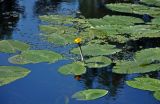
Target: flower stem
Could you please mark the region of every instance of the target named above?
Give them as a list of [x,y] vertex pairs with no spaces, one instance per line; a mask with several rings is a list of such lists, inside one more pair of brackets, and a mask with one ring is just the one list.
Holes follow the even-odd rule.
[[81,61],[85,62],[84,61],[83,53],[81,47],[81,46],[82,45],[78,44],[80,51]]

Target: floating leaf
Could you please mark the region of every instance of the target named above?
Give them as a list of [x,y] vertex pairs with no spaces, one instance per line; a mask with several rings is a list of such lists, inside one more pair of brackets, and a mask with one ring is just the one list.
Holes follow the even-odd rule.
[[[160,27],[160,17],[155,17],[157,18],[152,19],[151,24],[154,25],[159,25]],[[156,27],[157,29],[157,26]]]
[[160,89],[160,80],[151,78],[136,78],[132,81],[126,81],[127,85],[131,86],[131,87],[143,90],[155,91],[154,96],[157,100],[160,100],[160,91],[159,93]]
[[156,91],[160,90],[160,86],[159,88],[160,84],[160,80],[151,78],[136,78],[132,81],[127,81],[127,84],[132,87],[135,88],[137,88],[143,90]]
[[72,17],[74,16],[60,15],[43,15],[45,16],[40,16],[40,18],[42,21],[49,22],[47,23],[54,25],[52,24],[57,25],[62,25],[60,26],[65,25],[71,25],[77,27],[83,28],[88,27],[90,27],[90,25],[86,19],[84,17],[83,19],[77,18]]
[[97,26],[108,25],[134,25],[136,23],[141,23],[145,22],[141,19],[133,17],[125,16],[108,16],[108,15],[100,19],[89,19],[89,23],[93,26]]
[[136,52],[135,58],[137,62],[138,60],[139,64],[141,63],[142,64],[151,63],[157,60],[160,61],[160,48],[148,48],[150,49],[146,49]]
[[160,91],[156,91],[154,94],[154,97],[158,100],[160,100]]
[[99,56],[97,57],[93,57],[87,60],[85,60],[85,62],[87,66],[87,67],[92,68],[100,68],[108,66],[110,64],[111,64],[112,61],[108,58],[103,56]]
[[15,53],[17,51],[24,51],[29,49],[29,45],[26,44],[22,42],[15,40],[4,40],[0,41],[0,52],[11,53]]
[[140,2],[150,5],[155,6],[160,6],[160,0],[140,0]]
[[40,28],[42,32],[43,30],[43,32],[48,34],[55,33],[59,35],[65,34],[69,35],[70,34],[75,34],[77,31],[78,30],[72,27],[66,26],[60,26],[46,25],[41,25]]
[[42,15],[44,16],[39,16],[39,18],[43,21],[56,24],[71,24],[73,23],[69,20],[72,20],[74,18],[71,16],[57,15]]
[[76,93],[71,97],[76,99],[79,100],[94,100],[104,96],[109,92],[107,90],[97,89],[90,89],[86,90],[80,91]]
[[[105,45],[93,44],[89,44],[81,47],[82,49],[83,55],[88,56],[93,56],[106,55],[113,54],[122,50],[118,49],[116,49],[114,45],[110,45],[106,44]],[[79,54],[79,48],[74,48],[74,49],[70,51],[75,54]]]
[[115,11],[128,13],[143,14],[141,15],[146,14],[153,16],[158,16],[160,13],[160,8],[153,7],[143,6],[145,5],[136,4],[122,3],[116,3],[114,4],[107,4],[106,7],[110,9]]
[[116,65],[113,69],[113,72],[121,74],[127,74],[140,73],[144,73],[153,71],[157,71],[160,70],[160,64],[147,64],[149,63],[143,64],[138,63],[140,62],[130,61],[118,61],[117,60]]
[[13,66],[0,66],[0,86],[2,86],[12,82],[16,80],[24,77],[28,75],[30,72],[29,70],[21,67]]
[[52,63],[63,58],[60,54],[50,51],[44,50],[27,50],[29,51],[25,51],[20,54],[21,55],[16,55],[10,58],[9,57],[9,62],[13,63],[14,64],[25,64],[34,63],[47,62]]
[[45,34],[42,35],[46,38],[45,39],[52,43],[59,45],[64,45],[73,43],[73,41],[76,37],[75,33],[77,32],[77,29],[73,28],[74,27],[60,26],[56,26],[46,25],[42,25],[40,26],[41,32],[42,30]]
[[68,64],[64,66],[60,67],[60,69],[58,70],[61,74],[68,75],[80,75],[85,73],[86,72],[86,68],[84,67],[83,63],[79,62],[73,62],[75,63]]

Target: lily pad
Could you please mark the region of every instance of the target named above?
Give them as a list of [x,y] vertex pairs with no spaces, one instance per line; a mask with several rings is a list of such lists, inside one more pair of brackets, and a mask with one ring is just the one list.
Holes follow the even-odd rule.
[[94,57],[90,58],[87,60],[85,60],[86,66],[90,68],[100,68],[105,67],[111,64],[112,62],[109,58],[102,56],[97,56],[99,57]]
[[26,44],[22,42],[15,40],[3,40],[1,41],[0,42],[0,52],[9,53],[16,53],[16,51],[24,51],[29,49],[30,48],[29,45]]
[[[106,45],[94,44],[89,44],[81,47],[82,49],[83,55],[88,56],[93,56],[106,55],[113,54],[122,50],[118,49],[113,45],[105,44]],[[79,54],[79,48],[75,48],[70,51],[75,54]]]
[[59,54],[52,51],[44,50],[27,50],[29,51],[25,51],[20,54],[21,55],[16,55],[10,58],[9,57],[9,62],[13,63],[14,64],[23,64],[36,63],[45,62],[54,63],[56,61],[63,59],[63,57]]
[[50,23],[57,24],[71,24],[73,23],[69,21],[73,19],[73,17],[71,16],[57,15],[42,15],[44,16],[39,16],[39,18],[43,21]]
[[25,68],[14,66],[0,66],[0,86],[2,86],[10,83],[18,79],[22,78],[26,76],[30,73],[30,70],[29,70]]
[[133,17],[127,16],[116,16],[112,15],[114,16],[108,16],[108,15],[100,19],[89,19],[89,23],[93,26],[97,26],[108,25],[134,25],[136,23],[141,23],[145,22],[141,19]]
[[159,93],[160,89],[160,86],[159,88],[160,84],[160,80],[151,78],[136,78],[132,81],[126,81],[127,85],[131,86],[131,87],[143,90],[154,91],[155,93],[154,92],[154,97],[158,100],[160,100],[160,91]]
[[140,2],[153,6],[160,6],[160,0],[140,0]]
[[61,67],[60,67],[58,71],[62,74],[67,75],[80,75],[85,73],[86,72],[86,68],[84,67],[83,63],[79,62],[73,62],[75,63],[68,64]]
[[160,61],[160,48],[148,48],[150,49],[146,49],[136,52],[135,58],[136,60],[137,61],[142,64],[151,63],[155,61]]
[[[157,18],[152,19],[151,24],[154,25],[159,25],[160,27],[160,17],[155,17]],[[157,28],[157,27],[156,26],[156,28]]]
[[160,90],[160,86],[159,88],[160,84],[160,80],[151,78],[136,78],[132,81],[126,81],[127,85],[132,86],[130,87],[137,88],[143,90],[156,91]]
[[153,16],[158,16],[160,13],[160,8],[152,7],[150,7],[138,4],[123,3],[117,3],[113,4],[107,4],[106,7],[110,9],[115,11],[128,13],[143,14],[141,15],[146,14]]
[[94,100],[104,96],[109,92],[107,90],[97,89],[90,89],[86,90],[80,91],[76,93],[71,97],[76,99],[79,100]]
[[116,65],[113,69],[113,72],[121,74],[126,74],[141,73],[145,73],[149,72],[156,71],[160,70],[160,64],[151,64],[145,63],[147,64],[140,64],[139,62],[131,61],[118,61],[117,60]]
[[158,100],[160,100],[160,91],[156,91],[154,94],[154,97]]

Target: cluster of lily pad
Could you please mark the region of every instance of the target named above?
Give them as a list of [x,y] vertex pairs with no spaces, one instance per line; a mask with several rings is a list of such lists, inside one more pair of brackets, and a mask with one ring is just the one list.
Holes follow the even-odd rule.
[[[60,59],[63,59],[63,56],[59,54],[52,51],[44,50],[30,50],[30,46],[28,44],[15,40],[4,40],[0,41],[0,52],[5,53],[14,54],[18,53],[19,50],[20,54],[13,56],[9,58],[9,62],[15,64],[29,64],[34,63],[47,62],[52,63]],[[28,69],[16,66],[0,66],[0,86],[7,84],[16,80],[20,78],[22,78],[26,76],[30,73],[30,69],[29,71]]]
[[[151,2],[147,0],[140,0],[140,4],[118,3],[111,4],[107,4],[106,7],[114,11],[134,14],[145,15],[149,16],[153,18],[150,22],[145,23],[142,18],[138,18],[129,16],[120,16],[115,15],[109,16],[105,16],[99,19],[93,19],[77,18],[69,16],[51,15],[40,16],[40,19],[48,24],[46,25],[39,26],[42,31],[42,34],[46,40],[53,43],[58,45],[62,45],[73,44],[73,40],[79,36],[83,40],[81,49],[85,58],[85,63],[83,62],[77,61],[61,67],[58,71],[65,75],[80,75],[85,73],[88,68],[100,68],[105,67],[111,64],[112,62],[110,58],[106,57],[107,56],[121,51],[121,49],[117,49],[115,45],[108,44],[104,39],[107,39],[112,42],[122,43],[126,43],[131,40],[138,40],[142,38],[160,38],[160,18],[158,17],[160,14],[160,7],[158,7],[159,2],[156,0],[152,0],[155,2]],[[160,48],[149,48],[151,49],[146,49],[139,51],[135,53],[134,60],[119,60],[113,61],[117,64],[113,68],[113,72],[121,74],[146,73],[153,71],[160,71]],[[72,54],[80,55],[79,48],[75,48],[70,51]],[[143,4],[153,5],[151,6],[141,5]]]
[[[30,48],[30,46],[22,42],[15,40],[3,40],[1,41],[0,42],[0,52],[7,53],[12,53],[16,54],[19,50],[20,52],[21,53],[14,56],[13,56],[8,59],[10,63],[17,64],[33,64],[43,62],[54,63],[54,62],[65,58],[61,55],[55,52],[46,50],[29,50]],[[27,69],[22,67],[14,66],[0,66],[0,86],[2,86],[10,83],[18,79],[22,78],[26,76],[30,73],[30,70]],[[103,96],[107,94],[108,92],[108,91],[101,89],[90,89],[82,91],[76,93],[71,97],[76,98],[79,100],[93,100]],[[79,75],[86,72],[85,67],[83,67],[80,63],[76,62],[77,63],[70,64],[66,66],[64,66],[58,70],[62,73],[66,74],[70,74],[74,72],[75,75]],[[73,68],[78,67],[81,69],[77,71]]]

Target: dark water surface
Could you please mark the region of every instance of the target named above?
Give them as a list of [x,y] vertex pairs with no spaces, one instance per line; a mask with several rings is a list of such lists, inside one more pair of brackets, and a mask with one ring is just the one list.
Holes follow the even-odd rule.
[[[4,86],[0,87],[0,104],[160,104],[160,102],[154,99],[152,92],[139,90],[128,87],[124,82],[136,76],[140,76],[135,74],[131,75],[122,75],[114,74],[107,70],[111,69],[111,67],[97,70],[89,70],[86,74],[82,76],[81,80],[77,81],[73,76],[64,76],[58,73],[57,69],[61,66],[71,62],[71,60],[62,60],[64,61],[59,61],[53,64],[44,63],[23,65],[22,66],[26,68],[29,68],[32,72],[26,77]],[[79,11],[86,17],[101,17],[109,13],[116,14],[106,9],[103,4],[107,1],[110,2],[115,2],[116,0],[62,0],[5,0],[4,2],[0,2],[0,39],[13,39],[23,41],[31,45],[32,45],[32,49],[42,49],[53,50],[60,53],[68,54],[71,47],[72,46],[58,47],[53,44],[50,44],[42,40],[42,39],[39,35],[40,32],[39,29],[40,20],[38,18],[39,15],[50,14],[65,14],[76,15]],[[101,88],[109,90],[109,94],[99,99],[91,101],[78,101],[71,98],[72,94],[81,90],[88,89],[91,88]],[[0,53],[0,65],[11,65],[7,59],[14,54],[8,54]],[[155,77],[160,76],[160,73],[156,72],[149,75]]]

